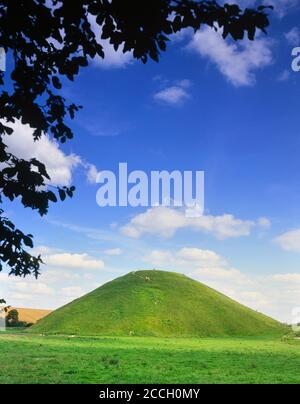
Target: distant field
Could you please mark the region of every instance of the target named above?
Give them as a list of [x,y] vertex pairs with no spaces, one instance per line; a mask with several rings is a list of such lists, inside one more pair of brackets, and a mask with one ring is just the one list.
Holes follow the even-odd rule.
[[15,309],[18,311],[19,315],[19,321],[30,323],[35,323],[42,318],[51,313],[51,310],[43,310],[39,309],[23,308],[11,307],[11,309],[9,310]]
[[263,338],[231,338],[197,339],[126,337],[102,337],[79,337],[75,338],[18,334],[0,334],[0,383],[146,383],[288,383],[300,383],[300,341]]

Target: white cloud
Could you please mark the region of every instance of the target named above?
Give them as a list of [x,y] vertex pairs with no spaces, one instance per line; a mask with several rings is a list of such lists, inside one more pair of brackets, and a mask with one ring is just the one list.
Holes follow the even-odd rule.
[[71,298],[77,298],[84,294],[84,293],[83,289],[79,286],[71,286],[69,287],[65,287],[61,289],[61,294],[66,297]]
[[152,250],[149,254],[144,257],[144,261],[152,265],[162,267],[182,269],[190,271],[193,270],[193,273],[199,273],[208,275],[210,277],[224,278],[225,277],[240,276],[240,272],[234,269],[227,268],[227,262],[220,255],[213,251],[192,247],[184,247],[176,251],[164,250]]
[[[121,228],[121,232],[126,236],[134,238],[138,238],[145,234],[159,235],[163,237],[172,237],[178,230],[186,228],[211,234],[219,239],[223,239],[235,237],[245,236],[249,235],[252,227],[257,226],[261,227],[261,218],[258,222],[238,219],[228,213],[220,216],[205,215],[201,217],[192,218],[186,217],[184,211],[165,207],[156,207],[148,209],[145,213],[139,214],[132,218],[130,222]],[[264,219],[263,224],[266,225],[266,219]]]
[[108,249],[104,251],[105,254],[111,256],[118,256],[122,254],[123,253],[122,249],[118,248],[114,248],[112,249]]
[[98,181],[97,180],[99,173],[96,166],[93,164],[88,164],[87,169],[87,179],[89,183],[94,184]]
[[271,227],[271,222],[268,218],[264,217],[262,217],[257,220],[257,225],[263,229],[267,229]]
[[227,292],[228,295],[232,295],[235,290],[239,290],[244,291],[253,287],[253,281],[239,270],[230,267],[225,259],[215,252],[211,250],[205,250],[193,247],[185,247],[177,251],[163,250],[154,250],[144,257],[144,261],[159,269],[175,270],[182,272],[195,279],[224,293]]
[[[28,302],[30,303],[33,299],[33,297],[31,294],[27,293],[12,292],[9,296],[11,300],[15,302],[20,301],[22,302],[22,306]],[[17,306],[17,304],[14,305]]]
[[291,30],[284,34],[285,38],[290,45],[295,46],[300,45],[300,32],[298,28],[299,27],[293,27]]
[[291,75],[289,70],[286,69],[284,70],[278,75],[277,80],[280,82],[284,82],[288,81]]
[[148,263],[154,267],[162,267],[166,265],[172,265],[173,262],[174,264],[174,260],[171,251],[154,250],[144,257],[144,261]]
[[32,294],[45,295],[53,295],[54,293],[54,289],[50,288],[47,284],[41,282],[31,283],[33,282],[19,281],[21,282],[16,282],[14,286],[14,290],[18,292],[24,292]]
[[38,280],[30,276],[25,279],[13,276],[8,276],[8,274],[0,274],[1,286],[0,295],[5,298],[8,305],[19,307],[44,308],[46,309],[59,307],[99,286],[98,284],[92,285],[87,283],[84,275],[80,277],[62,270],[44,269]]
[[[60,254],[43,255],[43,259],[46,265],[42,265],[40,277],[36,280],[32,275],[25,278],[10,276],[6,273],[0,273],[0,296],[6,300],[7,304],[19,307],[46,308],[57,308],[67,303],[71,300],[91,291],[103,283],[103,280],[96,282],[96,276],[103,271],[94,271],[93,274],[88,270],[102,269],[104,265],[103,261],[91,257],[85,254],[58,253]],[[41,247],[36,250],[53,252],[53,248]],[[84,268],[84,271],[79,270]]]
[[187,89],[191,87],[192,83],[189,79],[183,79],[178,81],[177,80],[177,85],[182,88],[186,88]]
[[41,245],[39,246],[37,246],[32,249],[31,252],[34,255],[48,255],[55,252],[59,252],[61,250],[57,249],[54,249],[47,246]]
[[300,273],[289,273],[285,274],[277,274],[272,276],[273,280],[280,282],[291,282],[291,283],[295,282],[300,283]]
[[51,178],[50,184],[60,186],[71,186],[73,173],[76,168],[80,167],[84,170],[87,179],[90,184],[95,184],[98,173],[96,166],[90,163],[85,161],[79,156],[73,153],[69,154],[65,154],[60,148],[60,145],[55,140],[50,138],[47,134],[43,135],[38,141],[34,141],[33,136],[33,131],[29,125],[23,125],[19,120],[14,123],[7,123],[7,125],[13,128],[14,132],[12,135],[6,135],[4,140],[6,145],[8,146],[8,151],[20,158],[27,159],[36,158],[45,165],[48,173]]
[[157,267],[167,266],[169,268],[174,267],[201,267],[210,268],[225,264],[225,261],[217,254],[214,251],[188,247],[185,247],[175,252],[160,250],[152,250],[149,254],[144,257],[144,261],[149,263]]
[[121,233],[129,237],[138,238],[144,234],[158,234],[165,237],[170,237],[174,235],[177,230],[186,226],[186,218],[183,212],[178,211],[174,209],[167,208],[161,207],[156,208],[152,208],[148,209],[145,213],[139,214],[131,219],[129,223],[121,228]]
[[157,101],[162,102],[166,104],[173,105],[180,105],[190,97],[186,89],[178,86],[171,86],[160,91],[155,94],[154,95],[154,99]]
[[60,268],[56,269],[49,267],[47,268],[43,268],[41,273],[39,277],[39,279],[48,285],[51,284],[61,283],[67,281],[75,282],[76,280],[80,280],[80,277],[81,278],[79,274],[72,271],[67,271]]
[[188,27],[190,28],[185,28],[175,33],[170,35],[171,44],[176,43],[182,42],[188,39],[192,36],[194,32],[192,28]]
[[4,141],[8,147],[8,151],[20,158],[26,159],[35,158],[45,164],[48,173],[51,178],[51,183],[57,185],[70,185],[72,180],[72,174],[74,170],[81,162],[80,157],[74,154],[66,155],[59,147],[58,143],[55,141],[50,139],[47,135],[43,135],[40,140],[35,142],[32,135],[33,131],[29,125],[23,125],[20,121],[16,121],[14,124],[10,123],[7,125],[13,128],[15,132],[11,135],[6,135]]
[[213,268],[201,268],[194,271],[190,273],[191,276],[195,278],[205,279],[206,284],[210,282],[208,281],[219,281],[226,280],[238,282],[242,281],[244,283],[246,279],[245,275],[242,274],[239,270],[231,268],[215,267],[211,267]]
[[247,39],[237,42],[223,39],[220,32],[216,32],[210,28],[205,28],[195,34],[193,38],[186,48],[195,52],[201,56],[209,59],[226,78],[229,82],[235,86],[250,86],[254,85],[256,81],[255,72],[260,69],[264,68],[272,63],[272,55],[271,48],[272,42],[270,39],[257,37],[255,41],[250,41]]
[[181,105],[190,98],[190,94],[188,90],[192,85],[191,81],[187,79],[183,79],[175,81],[172,83],[160,75],[154,77],[154,81],[160,84],[161,89],[154,94],[153,97],[155,101],[172,106],[177,106]]
[[300,252],[300,229],[296,229],[286,232],[279,236],[274,240],[283,250],[287,251]]
[[104,268],[104,261],[90,257],[88,254],[80,254],[62,253],[54,254],[42,257],[46,265],[57,267],[67,268],[88,269],[100,269]]
[[183,260],[184,263],[194,264],[204,266],[206,267],[220,265],[223,261],[221,257],[213,251],[209,250],[205,250],[197,248],[183,247],[185,248],[183,248],[177,252],[177,257],[182,260]]

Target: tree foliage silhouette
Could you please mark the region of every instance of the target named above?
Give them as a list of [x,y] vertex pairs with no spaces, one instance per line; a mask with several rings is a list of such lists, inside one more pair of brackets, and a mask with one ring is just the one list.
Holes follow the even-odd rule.
[[19,314],[17,310],[15,309],[13,309],[7,312],[9,313],[6,316],[6,324],[9,326],[14,326],[18,324],[19,322]]
[[[9,152],[5,142],[7,136],[14,136],[13,129],[9,124],[17,121],[30,125],[33,131],[33,137],[37,141],[46,133],[63,143],[74,136],[66,121],[73,118],[81,106],[70,103],[59,93],[62,87],[62,77],[73,81],[81,68],[88,66],[90,60],[96,57],[106,58],[101,40],[109,40],[115,50],[120,49],[124,52],[132,52],[134,58],[146,63],[150,59],[158,61],[162,51],[165,51],[171,35],[189,27],[196,31],[203,25],[222,29],[224,38],[230,36],[235,40],[241,40],[246,35],[250,40],[254,39],[257,30],[265,31],[269,24],[268,7],[261,7],[242,10],[238,5],[220,5],[214,1],[178,0],[78,0],[74,1],[60,0],[2,0],[0,4],[0,45],[5,51],[12,67],[9,71],[0,73],[0,85],[4,87],[0,97],[0,204],[5,197],[12,201],[18,197],[24,206],[37,210],[40,215],[46,215],[50,203],[73,196],[74,187],[53,188],[49,185],[51,180],[43,163],[35,159],[27,160],[18,158]],[[6,265],[10,270],[10,274],[24,276],[33,273],[37,278],[42,260],[40,256],[34,257],[25,249],[33,247],[32,235],[26,235],[15,227],[11,220],[3,216],[4,212],[0,209],[0,272]],[[97,36],[91,24],[92,17],[102,32]]]

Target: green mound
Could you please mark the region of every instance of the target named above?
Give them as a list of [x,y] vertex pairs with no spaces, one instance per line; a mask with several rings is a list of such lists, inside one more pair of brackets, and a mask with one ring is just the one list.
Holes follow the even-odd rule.
[[179,337],[241,336],[277,335],[285,332],[285,327],[276,321],[239,304],[218,292],[198,282],[180,274],[154,270],[133,272],[109,282],[90,293],[60,308],[39,321],[30,331],[51,334],[61,334],[123,336],[133,335],[142,336]]

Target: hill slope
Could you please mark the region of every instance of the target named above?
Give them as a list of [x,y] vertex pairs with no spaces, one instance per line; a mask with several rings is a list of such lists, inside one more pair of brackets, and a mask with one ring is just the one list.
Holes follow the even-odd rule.
[[140,335],[170,337],[239,336],[281,334],[286,328],[274,320],[245,307],[210,288],[181,274],[152,270],[133,272],[109,282],[90,293],[53,312],[38,322],[31,330],[33,332],[88,335]]

